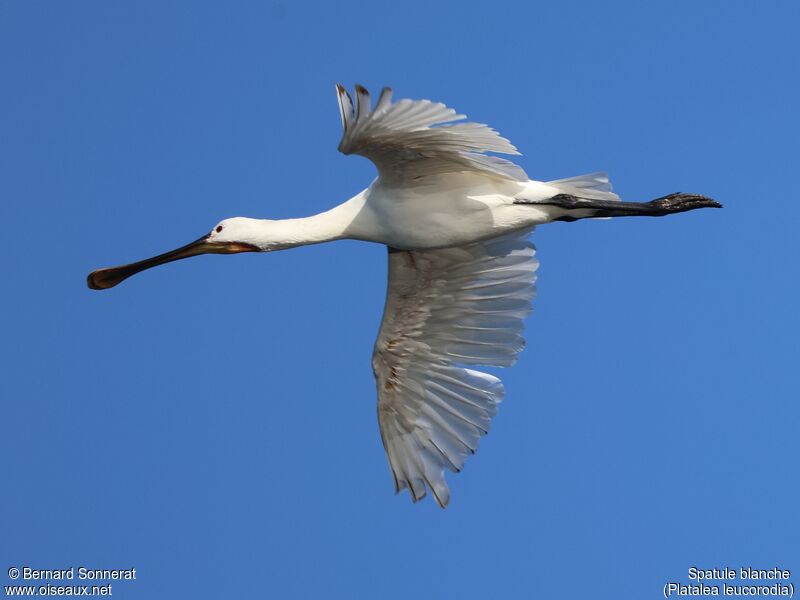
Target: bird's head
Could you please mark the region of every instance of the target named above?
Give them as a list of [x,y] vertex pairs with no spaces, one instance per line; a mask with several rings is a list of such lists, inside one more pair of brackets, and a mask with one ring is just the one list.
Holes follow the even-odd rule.
[[[224,253],[244,251],[267,251],[273,249],[273,243],[270,234],[270,226],[274,221],[241,217],[234,217],[223,220],[213,227],[206,238],[206,243],[214,245],[225,246],[232,249]],[[235,250],[243,246],[249,249]]]
[[122,266],[99,269],[89,274],[87,281],[89,288],[100,290],[113,287],[129,277],[144,270],[170,262],[203,254],[232,254],[237,253],[267,251],[279,248],[278,244],[271,241],[272,237],[269,233],[269,224],[275,222],[239,217],[222,220],[207,234],[184,246],[157,256]]

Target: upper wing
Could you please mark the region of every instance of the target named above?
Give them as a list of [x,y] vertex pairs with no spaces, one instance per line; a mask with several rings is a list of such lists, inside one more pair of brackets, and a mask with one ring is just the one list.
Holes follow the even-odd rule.
[[524,181],[529,180],[522,168],[507,160],[483,154],[489,152],[520,154],[513,145],[488,126],[476,123],[450,124],[467,118],[441,103],[434,103],[428,100],[403,100],[391,103],[392,90],[388,87],[382,90],[376,106],[372,109],[369,92],[361,86],[356,85],[356,107],[344,86],[336,85],[344,133],[338,149],[345,154],[359,154],[368,158],[377,166],[381,178],[385,181],[405,181],[433,174],[466,171],[479,171],[495,177]]
[[480,436],[486,433],[503,395],[503,386],[497,377],[459,365],[511,366],[524,345],[522,336],[523,320],[530,311],[538,263],[533,244],[525,239],[530,230],[467,246],[429,251],[390,251],[388,291],[383,320],[373,354],[373,365],[378,391],[378,415],[382,438],[398,491],[408,487],[415,502],[425,496],[427,485],[441,507],[449,502],[449,490],[444,477],[444,468],[459,472],[467,455],[475,452]]

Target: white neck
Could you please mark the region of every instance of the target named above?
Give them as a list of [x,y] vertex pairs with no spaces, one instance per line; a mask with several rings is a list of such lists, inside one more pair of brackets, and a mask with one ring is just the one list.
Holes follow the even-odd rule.
[[342,239],[350,237],[349,230],[364,203],[363,193],[327,211],[309,217],[277,220],[254,219],[239,217],[227,220],[222,223],[230,223],[220,237],[228,235],[239,241],[250,243],[266,251],[284,249]]

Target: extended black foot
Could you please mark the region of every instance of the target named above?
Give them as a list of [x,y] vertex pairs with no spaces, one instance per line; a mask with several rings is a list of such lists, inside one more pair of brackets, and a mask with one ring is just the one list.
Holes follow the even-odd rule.
[[657,216],[688,211],[700,208],[722,208],[722,204],[710,198],[698,194],[680,193],[673,193],[646,203],[644,204],[652,206],[655,211],[661,214],[655,214],[652,216]]
[[680,193],[673,193],[648,202],[628,202],[601,200],[580,197],[569,194],[559,194],[544,201],[536,202],[527,202],[523,200],[515,200],[516,204],[551,205],[566,209],[567,213],[553,220],[568,221],[573,221],[584,218],[638,216],[651,216],[655,217],[684,212],[701,208],[721,208],[722,204],[712,199],[698,194]]

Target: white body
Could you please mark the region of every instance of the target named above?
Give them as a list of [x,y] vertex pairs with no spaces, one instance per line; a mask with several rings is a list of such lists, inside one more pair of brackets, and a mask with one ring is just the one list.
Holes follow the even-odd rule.
[[399,249],[430,249],[457,246],[483,240],[552,220],[552,207],[536,207],[514,204],[515,198],[546,200],[560,192],[546,184],[530,181],[525,183],[494,178],[477,173],[436,174],[415,185],[401,187],[383,184],[379,179],[358,195],[334,210],[350,221],[343,231],[345,237],[377,242]]

